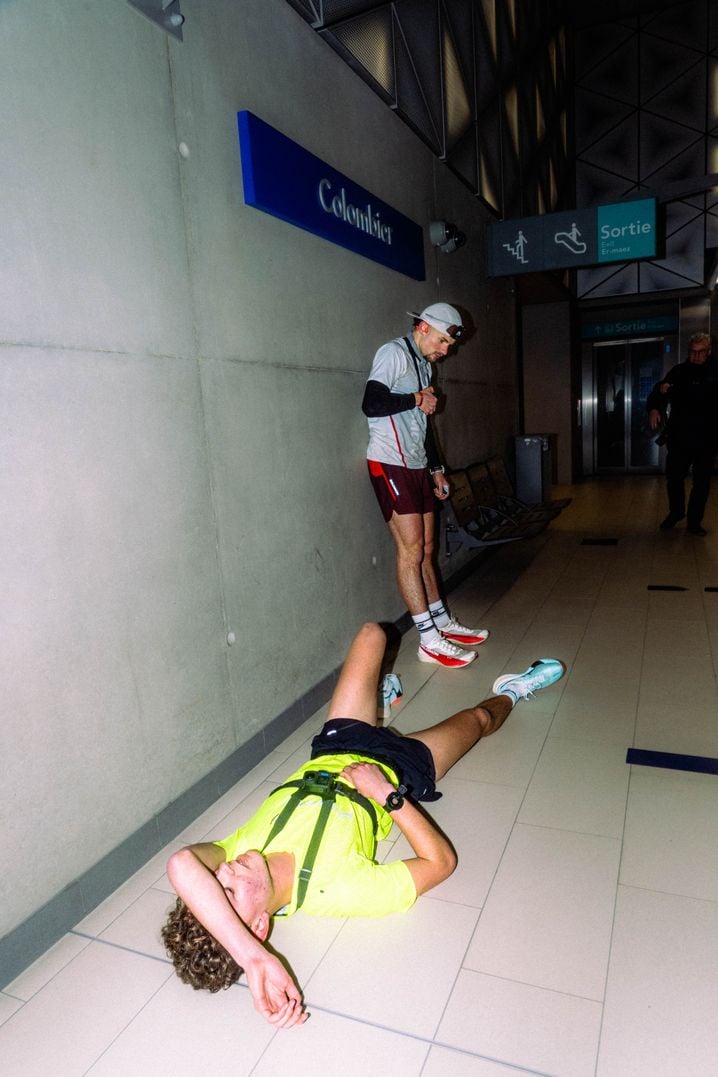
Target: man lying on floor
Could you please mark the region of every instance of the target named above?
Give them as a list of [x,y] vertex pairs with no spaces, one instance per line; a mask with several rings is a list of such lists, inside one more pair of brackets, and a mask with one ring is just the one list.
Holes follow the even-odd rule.
[[[167,872],[179,898],[161,933],[180,979],[194,987],[215,991],[231,986],[244,970],[256,1009],[276,1027],[292,1027],[306,1020],[301,992],[279,959],[265,947],[273,916],[289,915],[301,907],[305,913],[327,916],[379,916],[408,909],[418,897],[448,877],[456,867],[456,855],[448,840],[414,802],[438,799],[435,784],[478,740],[498,730],[516,702],[559,680],[565,669],[557,659],[539,659],[524,674],[500,676],[493,685],[494,696],[425,730],[406,735],[377,726],[377,687],[387,640],[382,627],[371,623],[362,626],[350,648],[329,707],[327,722],[312,742],[312,758],[269,796],[249,821],[223,842],[193,844],[172,855]],[[409,859],[380,864],[375,861],[376,842],[387,836],[394,821],[415,853]]]

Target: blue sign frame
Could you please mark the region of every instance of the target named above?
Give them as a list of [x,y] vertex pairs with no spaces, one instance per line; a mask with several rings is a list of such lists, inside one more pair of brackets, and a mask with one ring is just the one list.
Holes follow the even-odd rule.
[[423,230],[420,226],[245,109],[237,114],[245,203],[347,249],[420,281],[425,279]]

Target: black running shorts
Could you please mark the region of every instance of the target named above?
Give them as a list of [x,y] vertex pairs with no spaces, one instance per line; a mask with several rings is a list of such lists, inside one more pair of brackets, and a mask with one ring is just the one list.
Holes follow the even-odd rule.
[[390,728],[376,727],[364,722],[347,718],[335,718],[328,721],[312,741],[311,760],[317,759],[324,755],[349,754],[361,755],[389,765],[396,773],[401,784],[406,786],[412,799],[419,801],[435,801],[442,795],[435,790],[436,773],[431,752],[424,743],[412,737],[399,734]]

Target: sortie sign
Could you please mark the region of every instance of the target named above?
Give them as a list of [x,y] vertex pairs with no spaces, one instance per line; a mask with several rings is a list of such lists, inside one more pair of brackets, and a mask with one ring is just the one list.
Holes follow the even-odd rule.
[[656,198],[641,199],[494,223],[489,228],[489,276],[502,276],[564,268],[574,268],[655,257],[657,252]]

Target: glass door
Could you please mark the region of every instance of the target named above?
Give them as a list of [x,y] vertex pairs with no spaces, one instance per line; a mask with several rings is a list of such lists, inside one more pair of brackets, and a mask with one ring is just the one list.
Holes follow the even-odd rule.
[[660,470],[660,450],[649,427],[646,406],[647,398],[653,386],[662,376],[665,346],[663,337],[595,344],[593,348],[595,418],[594,433],[594,458],[597,472],[626,472],[631,471],[654,472]]

